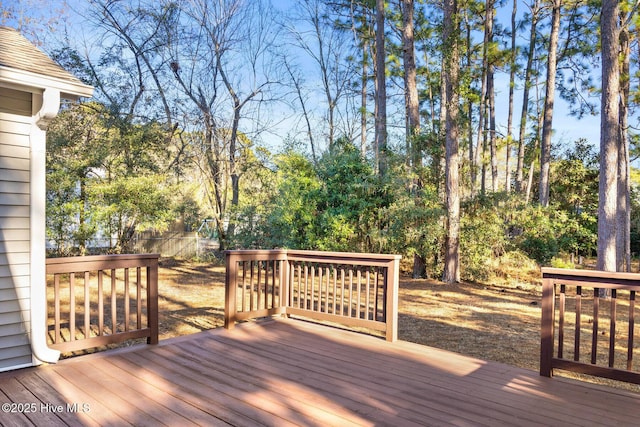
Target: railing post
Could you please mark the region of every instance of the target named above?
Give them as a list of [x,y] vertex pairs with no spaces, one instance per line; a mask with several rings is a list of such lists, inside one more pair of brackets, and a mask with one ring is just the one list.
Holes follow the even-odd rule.
[[554,284],[552,279],[544,278],[543,272],[542,291],[542,305],[541,328],[540,370],[540,376],[552,377],[552,368],[554,329]]
[[288,312],[290,296],[290,272],[291,266],[285,252],[285,259],[280,261],[279,261],[281,266],[280,273],[280,307],[282,311],[282,317],[287,317],[289,316]]
[[400,257],[395,257],[389,264],[387,271],[386,308],[386,316],[385,320],[386,324],[386,340],[392,342],[398,341],[398,326],[397,324],[398,308],[399,276],[399,269]]
[[237,270],[237,262],[234,255],[229,250],[225,254],[226,269],[225,278],[225,301],[224,324],[225,329],[233,329],[236,322],[236,314]]
[[158,256],[153,261],[151,266],[147,270],[147,292],[148,314],[147,312],[148,320],[148,326],[150,330],[150,335],[147,339],[147,344],[158,344],[159,340],[159,324],[158,301]]

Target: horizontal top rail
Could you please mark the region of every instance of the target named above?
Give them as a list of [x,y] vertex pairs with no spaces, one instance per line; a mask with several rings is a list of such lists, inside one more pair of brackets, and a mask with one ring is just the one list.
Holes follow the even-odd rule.
[[239,250],[227,251],[227,256],[232,256],[239,261],[246,260],[278,260],[282,259],[295,260],[306,260],[316,262],[320,262],[354,264],[361,264],[364,262],[385,262],[399,261],[402,255],[388,254],[378,254],[347,252],[335,252],[321,251],[280,249],[270,250],[257,250],[249,249],[247,250]]
[[46,259],[46,268],[47,274],[53,274],[77,272],[106,270],[113,268],[123,268],[146,267],[157,265],[159,254],[115,254],[113,255],[100,255],[90,256],[70,257],[50,258]]
[[401,255],[387,254],[369,254],[345,252],[329,252],[315,251],[289,250],[287,253],[287,259],[291,261],[302,261],[321,262],[337,264],[359,265],[368,266],[374,266],[385,265],[392,262],[401,260]]
[[543,279],[550,279],[567,284],[590,286],[595,286],[612,289],[619,288],[627,288],[631,286],[638,286],[640,289],[640,274],[635,273],[615,272],[610,272],[595,270],[568,269],[543,267],[541,270]]

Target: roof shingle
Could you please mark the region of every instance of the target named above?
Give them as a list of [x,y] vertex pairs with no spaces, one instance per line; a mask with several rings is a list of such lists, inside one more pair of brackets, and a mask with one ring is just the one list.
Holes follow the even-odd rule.
[[5,67],[12,68],[44,76],[61,80],[74,85],[84,85],[80,80],[65,70],[30,42],[16,30],[12,28],[0,26],[0,67]]

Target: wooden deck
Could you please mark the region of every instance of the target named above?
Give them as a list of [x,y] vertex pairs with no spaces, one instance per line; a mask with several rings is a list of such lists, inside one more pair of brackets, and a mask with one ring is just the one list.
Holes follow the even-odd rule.
[[[382,339],[296,320],[274,320],[241,324],[231,331],[218,329],[165,341],[156,346],[143,345],[64,360],[59,364],[0,374],[1,425],[125,425],[146,426],[228,425],[319,426],[383,425],[400,426],[477,425],[498,426],[552,425],[556,426],[637,425],[640,395],[559,378],[543,378],[536,372],[479,360],[436,349],[404,342],[389,343]],[[7,413],[8,409],[23,413]]]

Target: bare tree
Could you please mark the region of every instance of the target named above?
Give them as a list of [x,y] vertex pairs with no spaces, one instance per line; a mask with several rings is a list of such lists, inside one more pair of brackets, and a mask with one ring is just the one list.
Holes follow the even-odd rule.
[[211,2],[202,0],[181,3],[179,28],[167,29],[172,43],[167,51],[175,80],[189,104],[199,114],[199,120],[190,124],[193,130],[203,130],[199,146],[202,154],[200,158],[202,170],[208,174],[210,185],[207,194],[210,201],[221,246],[223,249],[235,231],[235,223],[231,217],[229,208],[238,207],[240,192],[240,172],[236,164],[243,153],[240,127],[243,120],[259,125],[259,107],[270,99],[269,88],[279,78],[272,78],[279,69],[271,61],[282,56],[271,54],[277,35],[267,8],[261,8],[260,2],[246,2],[239,0],[232,0],[224,2]]
[[349,85],[355,73],[353,64],[345,60],[348,53],[349,38],[341,28],[336,28],[331,20],[330,10],[326,2],[319,0],[304,0],[296,3],[298,13],[292,21],[296,24],[299,20],[303,25],[289,25],[289,31],[293,38],[296,46],[300,48],[313,62],[318,68],[321,86],[326,105],[327,136],[329,147],[333,146],[335,140],[338,127],[337,109],[348,92]]
[[307,106],[307,99],[304,92],[302,81],[302,76],[298,74],[286,59],[283,62],[292,82],[296,96],[302,110],[302,118],[305,122],[307,134],[311,150],[312,160],[316,165],[317,161],[317,158],[315,138],[313,132],[313,128],[311,114]]

